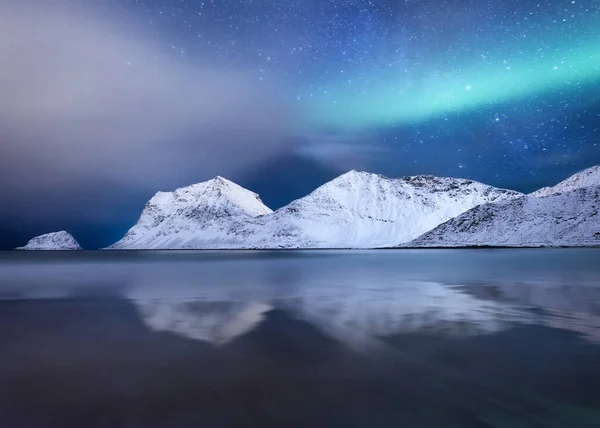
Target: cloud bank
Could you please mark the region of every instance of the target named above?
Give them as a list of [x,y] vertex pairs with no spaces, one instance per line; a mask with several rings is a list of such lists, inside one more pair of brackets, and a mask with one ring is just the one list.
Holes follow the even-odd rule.
[[[165,54],[159,44],[143,36],[136,23],[113,11],[91,10],[78,1],[60,0],[49,1],[5,0],[0,4],[0,183],[0,214],[25,210],[30,215],[42,215],[82,201],[87,190],[106,189],[116,192],[159,190],[208,178],[218,174],[232,174],[287,149],[297,123],[291,109],[275,95],[275,91],[259,85],[259,81],[244,70],[234,69],[224,64],[190,63]],[[61,200],[43,212],[28,209],[48,194]]]

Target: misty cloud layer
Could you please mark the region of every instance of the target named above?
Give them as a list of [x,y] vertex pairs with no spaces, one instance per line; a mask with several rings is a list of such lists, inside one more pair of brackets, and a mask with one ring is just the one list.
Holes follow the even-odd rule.
[[[0,5],[0,178],[1,214],[19,212],[34,216],[51,215],[54,209],[59,216],[65,205],[76,206],[79,202],[94,203],[86,191],[103,188],[119,194],[135,191],[167,190],[171,187],[209,178],[218,174],[229,175],[288,149],[297,124],[292,112],[271,87],[260,87],[258,79],[243,70],[235,70],[225,64],[195,63],[178,60],[163,54],[164,50],[136,29],[136,23],[113,13],[91,11],[67,0],[55,2],[5,0]],[[41,199],[57,198],[54,205],[45,207],[44,212],[29,210]],[[57,3],[66,6],[57,12]]]

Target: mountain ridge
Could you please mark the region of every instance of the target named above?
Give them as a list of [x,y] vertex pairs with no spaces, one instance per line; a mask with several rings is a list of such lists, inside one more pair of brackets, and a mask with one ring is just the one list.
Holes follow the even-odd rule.
[[[261,202],[258,195],[221,177],[168,192],[159,192],[148,202],[138,221],[121,240],[112,245],[109,249],[235,249],[250,248],[260,249],[283,248],[369,248],[395,244],[412,239],[441,223],[481,203],[514,198],[522,196],[519,192],[495,188],[472,180],[424,175],[392,179],[378,174],[352,170],[320,186],[312,192],[273,212]],[[235,189],[236,197],[234,207],[222,198],[223,192],[206,189]],[[198,198],[202,199],[209,192],[209,200],[199,204]],[[246,206],[245,210],[236,210],[241,206]],[[189,219],[191,209],[193,220]]]
[[567,192],[550,193],[545,196],[526,196],[514,200],[496,204],[483,204],[447,221],[403,246],[413,248],[470,247],[488,246],[501,247],[585,246],[600,246],[600,185],[581,187]]
[[529,194],[529,196],[536,197],[540,197],[547,196],[558,193],[562,193],[581,188],[591,187],[600,185],[600,165],[596,165],[578,172],[565,179],[554,186],[545,187]]
[[[390,248],[524,247],[553,246],[600,246],[600,223],[598,213],[600,206],[600,165],[580,171],[552,187],[546,187],[527,195],[510,190],[497,188],[469,179],[435,176],[426,174],[393,178],[358,170],[351,170],[325,183],[306,195],[275,211],[265,205],[258,194],[220,176],[203,182],[181,187],[172,191],[159,191],[146,203],[138,220],[120,240],[105,249],[323,249]],[[81,249],[76,240],[65,230],[32,238],[26,246],[16,248],[26,250]]]

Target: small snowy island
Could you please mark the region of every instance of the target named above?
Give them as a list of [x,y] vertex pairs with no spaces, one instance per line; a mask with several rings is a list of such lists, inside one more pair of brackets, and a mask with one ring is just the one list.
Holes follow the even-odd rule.
[[16,248],[18,250],[30,250],[63,251],[82,250],[82,248],[72,235],[65,231],[60,231],[37,236],[29,240],[25,246]]

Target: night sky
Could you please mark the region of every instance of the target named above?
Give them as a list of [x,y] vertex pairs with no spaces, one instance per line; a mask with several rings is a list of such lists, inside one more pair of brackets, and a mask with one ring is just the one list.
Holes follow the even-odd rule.
[[112,244],[135,222],[145,202],[158,190],[166,190],[223,175],[259,193],[270,208],[278,208],[341,173],[353,168],[395,176],[426,174],[463,177],[525,192],[556,183],[576,171],[600,163],[600,2],[596,0],[372,0],[57,0],[53,2],[8,0],[4,16],[20,25],[0,25],[0,178],[2,182],[0,213],[0,249],[23,245],[33,235],[63,229],[71,231],[84,247],[95,248]]

